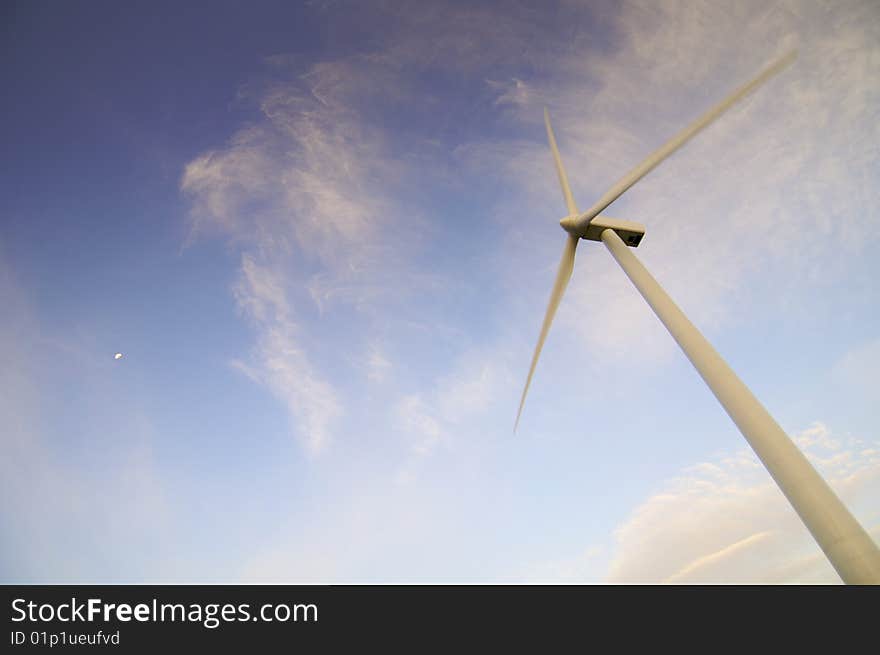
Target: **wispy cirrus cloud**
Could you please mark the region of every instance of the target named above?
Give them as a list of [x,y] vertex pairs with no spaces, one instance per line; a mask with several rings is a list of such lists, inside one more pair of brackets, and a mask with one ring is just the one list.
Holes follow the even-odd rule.
[[509,392],[513,378],[507,363],[508,355],[495,348],[486,352],[466,351],[448,374],[438,379],[432,387],[422,392],[404,395],[392,406],[393,425],[406,436],[410,454],[398,476],[400,483],[411,480],[421,461],[439,447],[461,447],[461,441],[474,438],[480,433],[482,420],[489,410],[501,400],[513,401]]
[[311,351],[321,332],[321,313],[338,304],[361,311],[374,305],[380,298],[399,293],[408,280],[395,284],[395,277],[405,278],[406,230],[400,223],[401,208],[390,200],[403,172],[401,166],[388,154],[382,131],[363,119],[356,107],[369,64],[359,59],[315,64],[304,77],[285,69],[285,59],[276,57],[271,63],[279,77],[257,93],[261,118],[232,136],[227,147],[199,156],[187,165],[180,188],[192,201],[192,233],[220,230],[240,253],[240,272],[233,293],[238,306],[257,331],[257,342],[249,360],[236,362],[237,367],[268,387],[288,408],[296,429],[311,453],[317,454],[331,442],[335,422],[342,415],[344,403],[325,366],[316,365]]
[[314,455],[322,451],[329,442],[333,425],[341,412],[340,402],[332,386],[316,374],[308,356],[300,345],[299,332],[293,311],[287,299],[286,285],[278,276],[278,272],[255,262],[251,255],[243,254],[240,279],[233,291],[239,307],[259,330],[259,338],[253,352],[251,364],[236,360],[234,365],[253,379],[266,385],[285,405],[301,426],[308,451]]

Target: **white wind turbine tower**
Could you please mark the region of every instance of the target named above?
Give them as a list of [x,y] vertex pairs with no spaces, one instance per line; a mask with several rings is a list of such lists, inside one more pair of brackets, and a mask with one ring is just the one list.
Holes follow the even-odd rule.
[[576,248],[580,239],[601,240],[684,352],[756,453],[826,555],[844,582],[850,584],[880,584],[880,551],[867,533],[763,406],[677,306],[627,246],[637,247],[646,229],[638,223],[613,219],[598,215],[612,202],[731,106],[792,62],[796,53],[792,53],[777,61],[685,128],[626,175],[584,213],[579,212],[572,195],[546,109],[545,124],[568,213],[560,222],[568,235],[522,395],[516,421],[518,425],[527,392],[550,326],[572,273]]

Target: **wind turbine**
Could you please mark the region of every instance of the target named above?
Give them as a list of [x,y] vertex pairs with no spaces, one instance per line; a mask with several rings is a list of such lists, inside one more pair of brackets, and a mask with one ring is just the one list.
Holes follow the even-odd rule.
[[572,195],[547,110],[544,114],[546,130],[568,213],[560,222],[567,236],[558,270],[522,394],[514,429],[518,426],[527,393],[551,324],[573,271],[576,248],[580,239],[602,241],[686,355],[763,463],[844,582],[850,584],[880,584],[880,552],[874,542],[773,418],[662,288],[628,247],[637,248],[645,232],[642,224],[603,217],[599,214],[628,189],[733,105],[792,62],[797,54],[793,52],[778,60],[702,115],[649,156],[619,181],[585,212],[579,212]]

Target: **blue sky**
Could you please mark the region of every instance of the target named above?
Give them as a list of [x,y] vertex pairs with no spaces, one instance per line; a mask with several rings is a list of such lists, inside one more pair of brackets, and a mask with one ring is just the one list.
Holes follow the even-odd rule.
[[880,54],[876,3],[558,3],[304,3],[28,3],[5,5],[0,63],[4,84],[0,200],[0,435],[0,579],[10,582],[833,582],[837,577],[715,400],[600,243],[582,242],[575,272],[537,369],[518,434],[511,433],[517,405],[565,236],[557,223],[565,212],[541,120],[549,106],[575,197],[584,208],[648,153],[776,56],[797,47],[797,62],[731,111],[608,208],[606,215],[643,222],[649,231],[636,253],[800,445],[876,540],[880,526],[880,442],[876,372],[880,366],[876,247],[880,238],[880,84],[872,66]]

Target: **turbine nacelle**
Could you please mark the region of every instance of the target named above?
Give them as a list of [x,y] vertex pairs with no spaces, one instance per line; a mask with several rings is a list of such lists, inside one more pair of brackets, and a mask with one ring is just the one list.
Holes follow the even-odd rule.
[[573,236],[588,240],[601,241],[601,234],[606,229],[611,229],[617,233],[624,243],[631,247],[637,247],[645,233],[646,229],[644,225],[636,222],[612,218],[600,215],[590,216],[590,211],[576,216],[567,216],[560,220],[560,225]]

